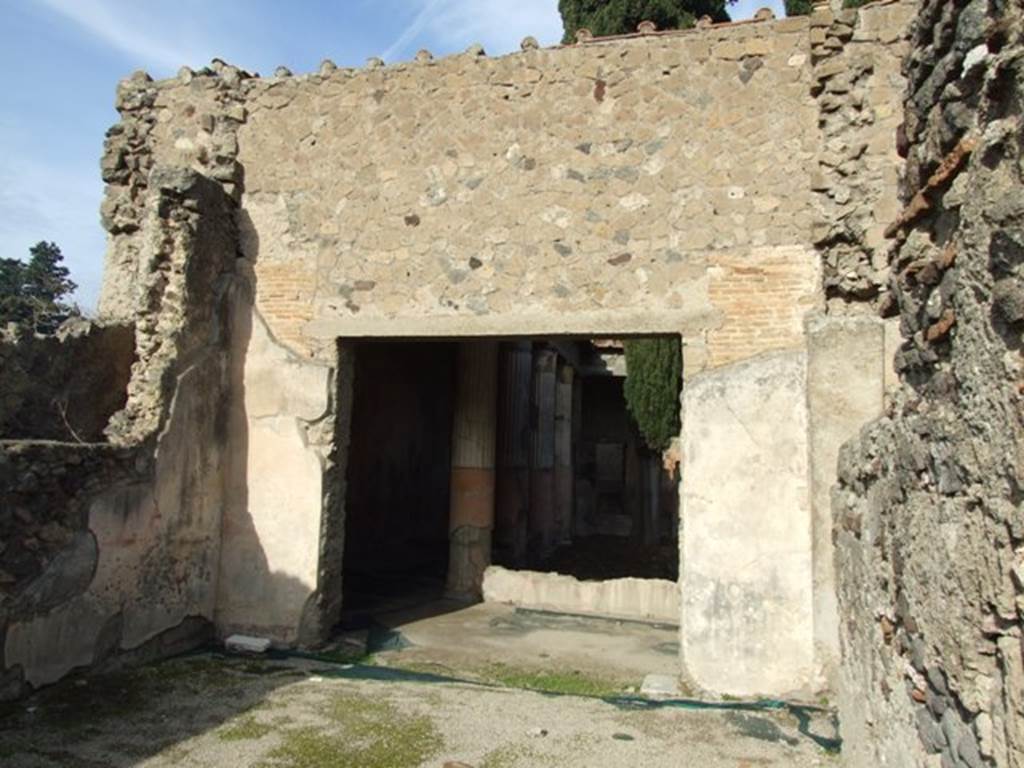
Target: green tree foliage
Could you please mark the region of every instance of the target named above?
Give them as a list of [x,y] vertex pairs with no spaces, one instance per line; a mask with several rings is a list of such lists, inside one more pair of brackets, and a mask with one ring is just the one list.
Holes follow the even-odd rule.
[[[785,0],[785,8],[787,16],[810,15],[813,9],[813,4],[812,0]],[[859,8],[874,0],[843,0],[843,8]]]
[[559,10],[563,19],[564,35],[563,42],[574,43],[576,31],[581,28],[587,28],[596,36],[603,36],[634,33],[640,21],[652,21],[661,29],[681,29],[691,27],[702,16],[707,15],[717,22],[730,21],[725,6],[736,0],[559,0]]
[[16,259],[0,259],[0,326],[14,323],[42,334],[52,333],[66,319],[77,312],[77,308],[67,302],[66,298],[78,287],[69,278],[69,270],[63,264],[63,256],[56,243],[41,241],[31,248],[28,264]]
[[670,440],[680,433],[679,400],[682,370],[682,353],[679,338],[628,339],[624,344],[627,369],[624,392],[628,409],[633,416],[648,447],[653,450],[660,451],[668,447]]

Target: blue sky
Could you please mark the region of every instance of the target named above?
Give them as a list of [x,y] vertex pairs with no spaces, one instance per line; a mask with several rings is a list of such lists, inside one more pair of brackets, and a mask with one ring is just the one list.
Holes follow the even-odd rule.
[[[562,34],[556,0],[309,0],[286,3],[281,0],[0,0],[0,71],[6,72],[0,115],[0,257],[25,258],[31,245],[42,239],[57,241],[80,288],[76,297],[85,309],[94,307],[101,279],[105,239],[98,213],[103,189],[98,164],[105,130],[119,119],[112,104],[117,81],[140,67],[156,78],[172,76],[183,63],[198,69],[216,56],[251,71],[269,73],[282,63],[297,73],[313,71],[325,57],[342,66],[361,66],[370,55],[396,62],[411,58],[421,47],[443,56],[479,41],[493,55],[515,50],[523,36],[533,35],[544,45],[557,43]],[[730,11],[734,19],[749,18],[758,7],[772,7],[782,17],[782,0],[740,0]]]

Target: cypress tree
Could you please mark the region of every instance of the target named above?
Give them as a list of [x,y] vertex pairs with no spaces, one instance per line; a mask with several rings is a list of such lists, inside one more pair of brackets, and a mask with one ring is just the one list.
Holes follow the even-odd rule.
[[63,263],[63,256],[56,243],[41,241],[30,249],[30,257],[27,264],[15,259],[0,259],[0,325],[11,323],[31,328],[34,332],[44,334],[53,333],[61,323],[78,310],[66,302],[66,297],[78,287],[69,277],[69,270]]
[[627,407],[637,424],[647,446],[653,451],[661,451],[667,448],[672,438],[679,435],[681,426],[679,415],[682,367],[682,355],[680,341],[675,337],[659,337],[659,338],[627,340],[624,344],[627,372],[624,389]]
[[787,16],[808,15],[812,12],[812,0],[785,0],[785,8]]

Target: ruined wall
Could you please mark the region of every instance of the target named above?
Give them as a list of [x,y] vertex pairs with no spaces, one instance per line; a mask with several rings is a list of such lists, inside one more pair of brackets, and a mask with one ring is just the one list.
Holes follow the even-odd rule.
[[890,231],[897,239],[889,260],[904,342],[895,358],[902,382],[882,417],[842,450],[841,483],[834,497],[843,653],[841,719],[848,766],[1024,766],[1024,534],[1021,499],[1024,428],[1021,411],[1021,334],[1024,317],[1024,164],[1024,101],[1024,9],[1018,1],[922,2],[907,63],[905,209]]
[[[810,425],[828,421],[829,402],[809,395],[808,313],[852,311],[885,297],[846,275],[870,263],[873,287],[881,283],[872,237],[893,195],[898,28],[910,2],[876,2],[860,12],[632,36],[491,59],[472,47],[466,54],[355,71],[324,64],[317,74],[258,78],[220,61],[157,84],[137,73],[118,89],[124,120],[109,133],[102,168],[108,191],[101,215],[112,236],[100,309],[107,320],[135,324],[137,357],[124,406],[106,430],[117,446],[186,435],[200,450],[161,449],[160,483],[183,483],[172,527],[182,522],[203,556],[186,603],[216,622],[218,632],[255,631],[285,643],[317,641],[340,611],[345,479],[353,394],[350,338],[678,332],[684,340],[684,442],[689,437],[684,503],[682,587],[689,597],[682,624],[687,670],[707,688],[734,693],[772,693],[820,686],[824,664],[814,639],[818,618],[812,587],[831,554],[818,491],[832,476],[807,460]],[[209,221],[226,223],[215,254],[180,263],[192,250],[174,240],[210,202],[158,181],[160,168],[190,169],[222,197]],[[761,643],[732,642],[725,663],[709,650],[738,628]],[[714,552],[738,552],[767,567],[726,568]],[[774,494],[757,493],[749,483],[728,488],[753,465]],[[220,271],[218,279],[180,282],[192,262]],[[749,623],[747,605],[765,595],[773,608]],[[175,335],[184,319],[208,330],[206,335]],[[734,436],[762,435],[733,450]],[[176,532],[149,525],[161,542]],[[230,350],[207,364],[209,350]]]
[[[567,317],[582,331],[625,328],[686,330],[696,348],[708,333],[722,331],[722,358],[792,344],[799,338],[799,302],[812,303],[817,290],[816,256],[806,247],[811,225],[809,190],[791,185],[793,176],[807,178],[816,146],[814,105],[809,93],[805,20],[536,51],[496,59],[466,55],[364,71],[261,81],[249,95],[250,117],[239,132],[240,159],[246,170],[245,208],[260,244],[246,252],[256,263],[261,308],[281,339],[310,350],[341,334],[499,332],[512,319],[526,330],[564,330]],[[786,261],[780,294],[758,330],[759,344],[727,335],[725,311],[711,299],[763,264]],[[274,162],[283,150],[292,152],[293,163]]]
[[38,337],[28,333],[0,334],[0,439],[25,438],[87,443],[101,442],[111,416],[125,406],[127,386],[135,353],[133,328],[123,325],[99,325],[78,318],[64,324],[54,336]]
[[[491,58],[476,53],[356,71],[325,66],[320,74],[253,78],[228,65],[149,85],[145,162],[192,166],[245,193],[240,219],[244,254],[253,266],[256,305],[273,337],[301,355],[314,353],[329,362],[338,335],[499,331],[510,317],[526,326],[553,328],[568,316],[583,330],[638,328],[688,330],[695,351],[718,332],[718,363],[800,342],[802,313],[817,301],[818,261],[809,244],[814,215],[808,183],[819,148],[807,19],[792,19],[642,37]],[[130,294],[136,260],[123,248],[110,257],[103,308],[113,311],[117,296]],[[763,288],[762,318],[744,334],[731,329],[750,307],[729,310],[730,285]],[[127,197],[137,176],[127,162],[107,177]],[[106,213],[118,228],[134,226],[112,202]]]
[[[0,440],[0,699],[56,681],[73,670],[149,658],[189,647],[210,635],[219,555],[224,456],[228,438],[222,413],[229,384],[225,300],[233,266],[236,240],[230,203],[219,186],[189,171],[158,168],[148,175],[146,188],[138,203],[138,293],[123,302],[121,318],[135,327],[130,381],[112,394],[125,406],[110,418],[104,441],[89,444],[32,439]],[[115,325],[94,329],[98,340],[120,333]],[[76,360],[70,355],[55,362],[55,370]],[[93,369],[85,366],[82,381],[88,381]],[[38,426],[44,433],[51,426],[45,418]],[[119,357],[109,361],[115,373]]]
[[909,48],[906,35],[917,4],[913,2],[873,2],[858,10],[816,11],[810,18],[814,83],[812,89],[818,105],[822,144],[811,183],[818,212],[812,238],[823,258],[823,284],[831,314],[859,314],[889,304],[886,228],[897,215],[900,159],[897,155],[897,134],[902,115],[900,101],[905,86],[901,66]]
[[[231,445],[228,458],[216,618],[218,635],[246,632],[269,636],[281,643],[314,642],[320,638],[318,559],[322,540],[321,516],[330,487],[327,474],[334,427],[331,367],[308,363],[277,343],[253,306],[253,278],[246,268],[232,306],[230,365],[233,372],[231,398],[226,410]],[[341,552],[334,555],[340,568]],[[328,617],[326,630],[334,623]]]

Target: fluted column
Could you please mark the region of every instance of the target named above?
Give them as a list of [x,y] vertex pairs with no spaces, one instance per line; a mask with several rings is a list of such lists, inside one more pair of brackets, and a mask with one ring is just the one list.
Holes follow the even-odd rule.
[[502,345],[499,354],[499,378],[496,514],[496,523],[494,537],[495,561],[509,565],[521,565],[526,552],[529,498],[530,414],[532,367],[532,346],[530,342],[510,342]]
[[449,596],[475,600],[480,597],[484,569],[491,563],[491,540],[495,516],[495,467],[497,388],[497,341],[461,342],[458,348],[452,438],[449,533],[450,549],[447,588]]
[[530,501],[528,546],[530,560],[542,558],[551,552],[555,543],[554,507],[555,503],[554,483],[556,372],[557,353],[553,350],[540,348],[535,350],[533,358],[532,431],[530,458]]
[[557,374],[554,425],[554,476],[555,498],[555,529],[556,543],[561,544],[570,542],[572,535],[573,504],[574,498],[573,454],[573,393],[574,371],[571,365],[560,359],[557,365]]

